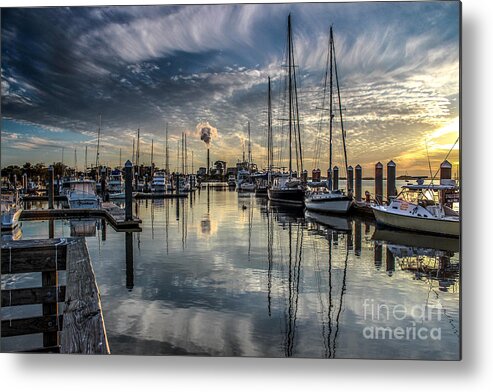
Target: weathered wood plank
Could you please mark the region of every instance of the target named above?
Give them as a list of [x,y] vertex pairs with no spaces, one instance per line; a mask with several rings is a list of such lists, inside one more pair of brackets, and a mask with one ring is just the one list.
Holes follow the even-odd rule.
[[67,260],[66,295],[65,307],[63,315],[64,319],[64,328],[61,334],[60,353],[99,354],[109,354],[110,352],[107,340],[99,294],[85,241],[82,237],[68,247]]
[[40,272],[46,271],[65,270],[66,266],[66,246],[58,246],[56,250],[54,248],[27,248],[23,250],[12,249],[11,253],[8,249],[2,249],[1,258],[1,274],[17,273]]
[[31,334],[51,332],[55,333],[64,326],[62,316],[58,316],[58,326],[57,323],[57,315],[51,315],[49,316],[44,316],[27,318],[10,320],[2,320],[1,325],[1,337],[8,337]]
[[[2,290],[1,295],[1,307],[35,304],[50,303],[55,303],[57,298],[56,294],[57,286],[50,286],[48,287],[43,287],[20,289]],[[58,302],[65,302],[65,286],[58,286]]]

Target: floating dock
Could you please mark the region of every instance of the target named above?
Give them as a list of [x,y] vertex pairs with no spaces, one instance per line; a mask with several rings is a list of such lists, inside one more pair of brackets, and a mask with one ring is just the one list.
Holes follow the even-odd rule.
[[19,220],[61,219],[70,218],[97,217],[104,217],[116,231],[137,230],[137,231],[141,230],[140,225],[143,222],[138,217],[133,216],[132,220],[125,220],[125,210],[119,207],[115,204],[111,202],[103,202],[101,209],[45,209],[23,210]]
[[[42,315],[34,317],[10,319],[1,319],[1,338],[43,333],[43,347],[27,349],[31,352],[40,352],[94,354],[111,354],[107,339],[99,292],[84,238],[60,238],[56,239],[9,241],[3,241],[1,248],[1,274],[42,273],[42,287],[16,288],[1,290],[1,307],[6,307],[42,304]],[[64,286],[59,285],[58,271],[66,271],[66,282]],[[60,302],[64,304],[62,312],[59,307]]]

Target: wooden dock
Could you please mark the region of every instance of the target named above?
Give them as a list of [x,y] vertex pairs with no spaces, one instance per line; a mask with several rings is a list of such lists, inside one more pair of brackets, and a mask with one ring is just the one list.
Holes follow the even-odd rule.
[[[107,340],[99,292],[84,238],[11,241],[2,241],[1,254],[1,274],[42,273],[42,287],[1,290],[1,306],[6,307],[38,304],[42,304],[42,316],[13,319],[1,319],[1,338],[43,333],[43,346],[29,351],[89,354],[110,354],[110,348]],[[61,287],[58,283],[58,272],[66,270],[66,285]],[[64,303],[63,312],[59,311],[59,303]]]
[[23,210],[19,220],[61,219],[72,218],[95,217],[100,217],[105,218],[116,231],[137,230],[137,231],[141,230],[140,225],[143,221],[134,215],[132,220],[126,221],[125,218],[125,210],[119,207],[115,204],[111,202],[103,202],[101,209],[45,209]]
[[134,192],[133,194],[133,198],[136,199],[165,199],[182,198],[186,198],[188,197],[188,193],[179,193],[177,194],[173,192],[162,193],[144,192]]

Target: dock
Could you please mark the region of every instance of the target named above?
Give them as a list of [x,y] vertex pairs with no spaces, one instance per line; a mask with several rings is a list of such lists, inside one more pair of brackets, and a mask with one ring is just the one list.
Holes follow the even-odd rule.
[[188,193],[177,193],[179,194],[172,192],[163,193],[143,192],[134,192],[133,194],[133,198],[136,199],[163,199],[182,198],[186,198],[188,197]]
[[134,230],[139,231],[141,230],[140,225],[143,221],[136,216],[132,216],[132,220],[125,220],[125,210],[119,207],[115,204],[111,202],[103,202],[100,209],[45,209],[23,210],[19,219],[22,220],[61,219],[72,218],[81,218],[94,217],[105,218],[116,231]]
[[[111,354],[107,338],[99,292],[84,238],[60,238],[42,240],[3,241],[1,248],[1,274],[12,274],[40,273],[42,278],[42,287],[14,288],[1,290],[1,306],[5,308],[36,304],[42,304],[42,315],[31,317],[1,320],[1,338],[43,333],[42,347],[28,349],[28,352],[39,352],[91,354]],[[59,285],[58,271],[66,271],[66,285]],[[63,311],[60,311],[59,303],[64,303]]]

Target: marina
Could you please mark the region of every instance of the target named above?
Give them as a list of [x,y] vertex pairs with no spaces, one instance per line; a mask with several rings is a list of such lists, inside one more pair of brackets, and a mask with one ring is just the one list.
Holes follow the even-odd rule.
[[[176,42],[172,40],[189,21],[173,25],[185,6],[145,8],[163,19],[144,35],[151,37],[145,45],[126,19],[135,9],[126,14],[103,10],[94,26],[97,40],[86,30],[60,49],[75,48],[67,66],[38,64],[43,71],[19,85],[20,69],[1,79],[8,111],[2,126],[1,257],[1,351],[129,355],[157,355],[446,360],[461,360],[461,183],[459,96],[455,91],[458,67],[454,54],[456,31],[446,33],[449,44],[426,54],[447,71],[430,63],[431,72],[417,60],[426,23],[410,26],[395,42],[381,31],[373,31],[371,43],[367,31],[329,4],[295,4],[257,6],[287,8],[238,32],[236,27],[250,24],[250,17],[238,15],[255,5],[236,5],[211,30],[219,29],[204,41],[194,27]],[[16,23],[25,13],[38,21],[36,8],[4,13],[9,39],[25,36],[35,43],[37,36]],[[1,51],[11,63],[1,69],[16,69],[16,46]],[[79,14],[69,6],[67,20],[92,20],[91,12]],[[106,40],[113,30],[98,31],[101,26],[115,26],[121,36]],[[34,87],[46,77],[53,89]],[[395,48],[380,47],[382,34]],[[453,20],[453,8],[439,14]],[[207,11],[196,20],[214,20]],[[212,10],[224,12],[228,6],[212,5]],[[50,105],[41,108],[48,90]],[[378,8],[372,16],[382,25]]]

